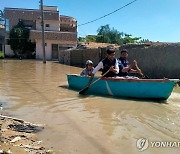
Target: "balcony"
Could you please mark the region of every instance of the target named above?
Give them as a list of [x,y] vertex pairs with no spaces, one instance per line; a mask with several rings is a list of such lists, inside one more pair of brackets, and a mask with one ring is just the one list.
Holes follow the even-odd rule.
[[[77,33],[75,32],[69,32],[53,31],[45,31],[45,39],[48,40],[52,40],[65,41],[69,41],[76,42],[77,40]],[[42,37],[42,32],[39,30],[31,30],[30,33],[30,39],[34,40],[41,39]]]

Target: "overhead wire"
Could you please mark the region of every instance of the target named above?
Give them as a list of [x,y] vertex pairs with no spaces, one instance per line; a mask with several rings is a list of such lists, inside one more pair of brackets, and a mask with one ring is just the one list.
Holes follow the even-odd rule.
[[[76,26],[80,28],[84,35],[86,35],[86,34],[82,28],[81,26],[83,26],[94,22],[106,17],[112,14],[113,14],[118,11],[132,4],[138,0],[134,0],[121,7],[111,12],[100,17],[85,23],[78,25]],[[19,39],[18,37],[17,39]],[[23,39],[22,37],[21,39]],[[15,38],[14,37],[14,39],[15,39]]]
[[106,17],[124,8],[132,4],[138,0],[134,0],[121,7],[107,14],[95,19],[85,23],[78,25],[78,27],[86,25],[101,19]]

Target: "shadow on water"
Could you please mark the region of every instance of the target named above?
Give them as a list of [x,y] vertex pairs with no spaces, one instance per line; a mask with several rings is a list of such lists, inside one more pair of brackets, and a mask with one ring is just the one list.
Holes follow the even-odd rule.
[[67,85],[61,85],[57,87],[59,87],[65,89],[69,89],[69,86]]
[[[153,103],[164,104],[168,104],[167,100],[155,99],[150,98],[148,99],[149,98],[145,99],[141,98],[125,97],[119,97],[115,96],[103,95],[102,95],[97,94],[93,96],[97,96],[104,97],[119,100],[119,99],[123,100],[139,102],[146,103]],[[59,85],[61,86],[57,86],[64,89],[66,89],[80,93],[77,91],[77,89],[70,88],[68,85]],[[84,94],[79,94],[78,97],[81,98],[89,98],[87,97],[94,95],[90,93],[85,94],[87,93]]]

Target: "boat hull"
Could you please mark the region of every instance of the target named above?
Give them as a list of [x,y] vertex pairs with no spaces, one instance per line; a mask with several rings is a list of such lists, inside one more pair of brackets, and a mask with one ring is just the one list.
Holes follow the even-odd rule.
[[[171,81],[167,79],[137,79],[107,78],[103,78],[88,88],[87,93],[101,95],[109,95],[117,97],[130,97],[135,98],[154,99],[160,99],[164,100],[168,98],[173,90],[175,83],[175,81]],[[78,90],[80,90],[86,87],[89,81],[89,77],[85,77],[77,75],[67,75],[67,76],[69,87]],[[94,81],[98,79],[96,76],[93,80]]]

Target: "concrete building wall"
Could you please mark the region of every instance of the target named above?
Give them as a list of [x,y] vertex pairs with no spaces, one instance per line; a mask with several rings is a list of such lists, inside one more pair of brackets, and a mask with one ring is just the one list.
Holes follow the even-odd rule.
[[15,53],[11,50],[10,45],[5,45],[5,55],[13,56],[14,54]]
[[[77,66],[84,67],[87,60],[89,60],[89,59],[93,61],[93,65],[96,66],[98,63],[100,59],[100,50],[98,49],[83,49],[81,50],[71,50],[70,53],[70,64],[74,66]],[[61,59],[63,58],[62,56]]]
[[71,65],[71,51],[59,51],[59,62],[63,64],[70,65]]
[[71,61],[71,65],[76,66],[84,67],[83,66],[83,50],[74,50],[69,53],[71,54],[70,57]]
[[[14,25],[18,25],[17,24],[20,18],[21,19],[28,20],[32,20],[34,21],[40,19],[41,15],[41,11],[39,10],[32,9],[28,9],[12,8],[6,8],[4,9],[5,13],[5,17],[7,20],[8,18],[10,22],[9,23],[10,31]],[[44,11],[44,19],[47,20],[55,20],[59,21],[59,11]]]
[[64,31],[75,32],[77,31],[77,20],[71,17],[67,16],[62,16],[61,14],[60,19],[60,28],[61,26],[60,31]]
[[[60,25],[59,20],[45,20],[44,23],[45,27],[45,31],[60,31]],[[36,20],[36,30],[42,30],[41,25],[41,20]],[[47,24],[49,24],[49,27],[46,27]]]
[[[58,45],[58,49],[57,53],[58,52],[57,54],[59,54],[60,50],[61,52],[63,48],[64,49],[63,51],[66,49],[70,48],[75,47],[75,44],[69,44],[68,45],[69,41],[65,41],[51,40],[47,40],[45,41],[46,45],[45,50],[46,55],[46,59],[48,60],[52,60],[52,44],[56,44]],[[37,41],[36,39],[36,58],[39,59],[43,59],[42,44],[42,40],[38,39]],[[57,58],[58,60],[58,57]]]
[[88,50],[84,50],[83,55],[83,65],[85,66],[86,61],[90,59],[93,61],[93,65],[95,66],[99,63],[100,57],[100,50],[98,49],[86,49]]
[[[36,43],[36,59],[43,59],[42,43],[42,41],[41,40],[37,40]],[[51,44],[48,40],[48,42],[46,42],[45,50],[46,60],[51,60],[51,54],[52,56],[51,49]]]
[[[46,11],[58,11],[58,7],[56,6],[43,6],[43,10]],[[39,6],[39,9],[41,9],[41,6]]]
[[[68,43],[69,44],[77,44],[77,33],[67,32],[59,32],[49,31],[45,31],[45,39],[48,40],[57,40]],[[39,30],[31,30],[30,33],[30,39],[34,40],[39,39],[41,39],[42,35],[42,32]]]

